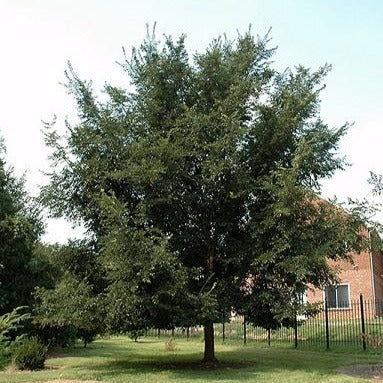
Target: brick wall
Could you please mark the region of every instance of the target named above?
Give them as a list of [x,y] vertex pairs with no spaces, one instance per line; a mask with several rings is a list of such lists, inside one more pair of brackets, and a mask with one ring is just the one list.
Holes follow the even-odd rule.
[[373,252],[372,255],[373,270],[374,278],[375,298],[379,301],[383,301],[383,257],[382,253],[378,252]]
[[[379,292],[381,299],[383,299],[383,278],[376,274],[383,274],[383,257],[372,256],[373,261],[374,275],[374,277],[371,272],[371,259],[368,251],[364,251],[360,253],[356,253],[353,255],[354,263],[344,261],[336,262],[330,261],[330,264],[339,271],[338,275],[340,282],[349,284],[350,301],[358,301],[361,293],[366,300],[374,300],[374,286],[377,294]],[[309,289],[307,293],[308,302],[319,302],[324,300],[324,294],[323,290],[317,289]]]

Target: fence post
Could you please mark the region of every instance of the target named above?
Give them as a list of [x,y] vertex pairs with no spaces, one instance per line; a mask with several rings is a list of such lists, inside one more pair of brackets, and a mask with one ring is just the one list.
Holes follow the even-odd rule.
[[246,319],[244,315],[243,320],[243,339],[245,346],[247,342],[246,326]]
[[361,318],[362,336],[362,342],[363,350],[366,350],[366,339],[365,334],[366,336],[365,325],[364,310],[363,297],[361,293],[360,295],[360,310]]
[[330,347],[329,330],[328,310],[328,306],[326,298],[325,300],[325,321],[326,339],[326,349],[329,349]]
[[189,341],[190,331],[190,327],[187,327],[186,329],[187,341]]
[[298,322],[296,317],[295,316],[294,331],[294,336],[295,344],[295,348],[298,348]]
[[222,324],[222,340],[224,344],[225,341],[225,321],[223,321]]
[[158,328],[158,338],[160,338],[160,328]]

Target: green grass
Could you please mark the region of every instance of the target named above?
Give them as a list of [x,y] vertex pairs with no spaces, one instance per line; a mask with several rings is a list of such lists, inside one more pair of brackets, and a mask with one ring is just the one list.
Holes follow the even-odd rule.
[[199,362],[202,358],[203,343],[198,340],[187,341],[180,339],[176,339],[176,351],[170,352],[165,350],[165,341],[169,338],[156,339],[147,337],[136,344],[126,337],[115,337],[108,339],[98,340],[87,349],[78,347],[64,350],[58,355],[49,359],[46,364],[47,370],[35,372],[0,372],[0,383],[19,382],[42,382],[57,379],[97,380],[111,382],[152,382],[156,383],[175,382],[238,382],[277,383],[307,382],[311,383],[324,382],[336,383],[367,382],[366,380],[349,377],[336,372],[337,367],[348,365],[381,362],[382,355],[373,353],[328,351],[316,352],[315,351],[260,347],[253,344],[246,346],[233,342],[224,345],[217,343],[217,356],[221,363],[220,367],[214,369],[203,367]]

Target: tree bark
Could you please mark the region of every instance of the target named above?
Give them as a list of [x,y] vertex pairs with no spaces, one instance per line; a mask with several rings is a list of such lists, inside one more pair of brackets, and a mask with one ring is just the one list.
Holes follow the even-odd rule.
[[204,345],[205,343],[204,356],[203,363],[216,363],[218,362],[216,358],[215,357],[214,334],[214,329],[213,322],[209,322],[204,325]]

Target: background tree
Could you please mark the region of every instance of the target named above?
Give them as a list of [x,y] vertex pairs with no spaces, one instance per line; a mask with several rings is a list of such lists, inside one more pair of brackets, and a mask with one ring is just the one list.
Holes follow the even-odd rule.
[[60,137],[51,125],[47,125],[46,143],[53,148],[51,182],[42,191],[42,199],[56,217],[64,215],[76,222],[81,221],[98,244],[108,279],[107,295],[109,327],[127,331],[152,326],[167,328],[190,323],[204,325],[206,362],[215,361],[213,322],[221,319],[221,313],[234,312],[246,314],[256,325],[258,316],[252,314],[258,305],[274,307],[274,302],[288,310],[289,304],[311,284],[317,287],[336,279],[325,259],[347,258],[350,250],[360,248],[362,241],[358,234],[361,228],[361,221],[351,214],[345,214],[317,197],[321,180],[343,167],[343,161],[336,154],[338,143],[348,128],[330,129],[319,117],[319,95],[328,65],[313,72],[301,66],[279,73],[269,64],[274,50],[267,47],[268,37],[255,39],[249,32],[231,41],[220,38],[213,41],[205,52],[188,57],[183,36],[175,42],[168,36],[162,46],[152,35],[121,65],[131,80],[132,92],[106,84],[104,91],[108,101],[101,102],[94,96],[90,83],[80,80],[69,65],[67,74],[69,91],[77,100],[80,123],[67,129],[67,137]]
[[1,140],[0,145],[0,241],[0,315],[10,312],[17,307],[31,304],[33,298],[32,293],[35,286],[50,283],[44,271],[48,264],[39,254],[39,238],[43,231],[43,226],[37,206],[24,190],[24,179],[18,179],[13,173],[13,169],[7,166],[4,159],[5,147]]
[[[66,245],[61,246],[57,245],[51,246],[50,259],[56,271],[56,284],[50,288],[37,288],[35,295],[37,302],[35,309],[36,316],[34,320],[38,334],[46,341],[50,343],[61,343],[65,344],[74,337],[82,339],[85,347],[99,334],[103,331],[105,314],[104,301],[105,280],[102,273],[98,255],[93,242],[83,240],[79,241],[71,241]],[[52,336],[51,332],[56,333]]]

